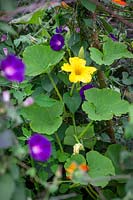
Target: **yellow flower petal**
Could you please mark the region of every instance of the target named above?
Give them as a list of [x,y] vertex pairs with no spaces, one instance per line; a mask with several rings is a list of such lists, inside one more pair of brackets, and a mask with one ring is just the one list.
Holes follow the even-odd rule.
[[71,72],[71,75],[70,73],[69,78],[70,82],[77,83],[75,82],[80,82],[87,83],[91,82],[92,77],[93,73],[97,70],[95,67],[89,66],[85,66],[86,62],[85,60],[78,57],[73,57],[69,58],[70,65],[69,63],[65,63],[61,68],[62,70],[67,72]]
[[91,82],[92,78],[92,77],[93,76],[89,75],[85,74],[87,75],[81,76],[80,81],[84,83],[88,83]]
[[85,66],[86,62],[85,60],[78,57],[72,57],[68,59],[70,60],[69,61],[71,65],[78,65],[81,66],[79,65]]
[[72,71],[72,66],[67,63],[65,63],[61,68],[63,71],[70,72]]
[[95,71],[96,71],[98,70],[94,67],[86,66],[86,68],[88,72],[88,73],[92,75]]
[[69,76],[70,83],[71,82],[75,83],[79,82],[79,79],[77,75],[74,74],[76,73],[71,73]]

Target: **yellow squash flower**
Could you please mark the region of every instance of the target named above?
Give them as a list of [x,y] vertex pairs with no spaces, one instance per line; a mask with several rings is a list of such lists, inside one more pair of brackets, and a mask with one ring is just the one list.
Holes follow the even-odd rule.
[[85,66],[86,62],[85,60],[78,57],[73,57],[69,58],[69,63],[64,63],[64,64],[61,68],[62,70],[67,72],[71,72],[69,76],[69,78],[70,82],[77,83],[75,82],[80,82],[87,83],[91,82],[93,73],[97,70],[95,67]]

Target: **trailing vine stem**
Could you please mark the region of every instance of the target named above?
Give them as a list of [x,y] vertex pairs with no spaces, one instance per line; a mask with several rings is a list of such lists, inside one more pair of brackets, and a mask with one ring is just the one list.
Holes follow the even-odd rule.
[[[101,49],[101,46],[98,38],[98,34],[96,30],[96,13],[93,13],[93,31],[94,29],[93,34],[93,47],[98,48],[96,49]],[[113,127],[113,122],[112,120],[108,120],[107,122],[106,120],[107,132],[108,136],[109,136],[112,143],[116,143],[114,130]],[[99,69],[97,72],[97,76],[99,84],[99,86],[102,90],[102,88],[106,88],[107,86],[106,80],[105,77],[104,71],[103,71]]]

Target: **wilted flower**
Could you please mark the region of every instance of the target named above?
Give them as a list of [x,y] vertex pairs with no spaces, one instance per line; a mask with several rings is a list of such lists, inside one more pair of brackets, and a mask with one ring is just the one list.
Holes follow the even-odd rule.
[[58,51],[62,49],[64,45],[64,37],[60,34],[56,34],[52,36],[50,42],[50,46],[53,50]]
[[6,57],[8,54],[8,49],[7,48],[3,48],[3,51]]
[[91,82],[93,73],[97,70],[95,67],[85,66],[86,62],[85,60],[78,57],[71,57],[73,58],[69,58],[70,65],[69,63],[65,63],[61,68],[62,70],[67,72],[71,72],[71,75],[70,73],[69,78],[70,82],[77,83],[75,82],[80,82],[80,81],[84,83],[88,83]]
[[80,33],[80,28],[78,27],[76,27],[75,30],[77,33]]
[[10,95],[9,91],[3,91],[2,94],[2,98],[4,102],[9,102],[10,100]]
[[83,102],[85,99],[84,91],[90,89],[94,87],[92,84],[89,84],[85,85],[81,88],[79,92]]
[[3,42],[7,40],[7,35],[5,34],[4,33],[1,37],[1,42]]
[[112,0],[112,2],[118,5],[122,6],[126,6],[127,4],[125,1],[121,0]]
[[83,172],[87,172],[89,169],[89,167],[84,163],[79,164],[75,162],[72,162],[68,168],[66,168],[67,178],[72,179],[74,173],[78,170]]
[[36,133],[34,134],[29,138],[28,142],[29,152],[32,158],[38,161],[42,162],[46,161],[50,158],[51,154],[52,146],[50,141],[44,136],[40,134]]
[[84,148],[83,144],[79,143],[76,143],[73,147],[73,154],[76,155],[74,154],[79,154],[80,149],[81,150],[84,150]]
[[65,1],[61,1],[61,6],[66,9],[70,8],[70,7]]
[[14,55],[9,55],[4,59],[2,60],[0,66],[0,70],[2,70],[2,74],[10,81],[22,82],[24,80],[25,76],[25,66],[21,59],[20,59]]
[[118,41],[118,37],[117,39],[114,34],[110,33],[109,36],[113,41]]
[[26,107],[32,105],[34,103],[34,99],[31,97],[29,97],[24,100],[26,101],[23,101],[23,106]]

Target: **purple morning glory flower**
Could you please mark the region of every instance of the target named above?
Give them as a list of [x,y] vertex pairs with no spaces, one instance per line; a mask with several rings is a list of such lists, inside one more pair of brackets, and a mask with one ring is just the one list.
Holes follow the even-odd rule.
[[57,51],[61,50],[64,45],[64,37],[60,34],[56,34],[52,36],[50,42],[50,46],[53,50]]
[[21,59],[14,55],[8,55],[6,58],[1,61],[0,66],[0,70],[1,70],[3,75],[10,81],[15,82],[22,82],[24,80],[25,76],[25,66]]
[[84,91],[90,89],[94,87],[92,84],[89,84],[85,85],[81,88],[79,92],[83,102],[85,99]]
[[50,158],[51,154],[52,146],[50,141],[44,136],[40,134],[36,133],[35,133],[29,138],[28,142],[29,152],[32,158],[38,161],[42,162],[46,161]]
[[70,29],[66,26],[60,26],[56,28],[56,33],[68,32],[69,30]]
[[117,39],[114,34],[110,33],[109,36],[113,41],[118,41],[118,37]]

